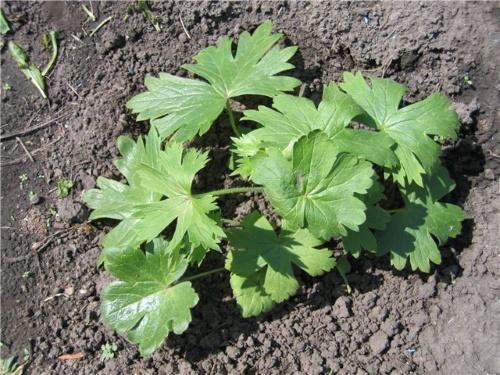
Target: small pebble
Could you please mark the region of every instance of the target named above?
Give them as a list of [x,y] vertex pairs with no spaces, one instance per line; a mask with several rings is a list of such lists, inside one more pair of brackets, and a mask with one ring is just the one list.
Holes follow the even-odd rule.
[[374,354],[380,354],[384,352],[389,346],[389,340],[387,334],[381,331],[380,331],[376,333],[370,338],[369,343],[371,349]]
[[347,318],[351,316],[351,312],[350,307],[351,307],[351,303],[350,299],[344,296],[340,296],[336,301],[333,307],[333,314],[340,318]]
[[484,172],[486,178],[490,180],[494,180],[495,178],[494,172],[490,169],[485,169]]

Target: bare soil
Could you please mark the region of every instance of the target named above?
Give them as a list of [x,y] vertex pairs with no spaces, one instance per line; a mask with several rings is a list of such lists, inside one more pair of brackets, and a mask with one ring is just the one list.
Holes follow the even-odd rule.
[[[92,2],[99,20],[90,23],[78,2],[4,2],[2,6],[15,31],[4,37],[1,52],[1,166],[1,358],[30,348],[34,354],[24,369],[30,374],[230,374],[245,373],[273,374],[290,373],[325,374],[500,374],[500,311],[499,202],[500,146],[498,140],[500,13],[498,2],[367,3],[249,2],[155,2],[151,9],[160,18],[162,31],[158,33],[140,13],[123,20],[130,2]],[[462,236],[443,247],[443,263],[430,275],[393,271],[387,259],[367,258],[354,262],[350,282],[355,292],[347,295],[339,276],[333,272],[315,280],[301,273],[302,287],[298,295],[259,318],[242,319],[230,291],[227,274],[216,275],[196,285],[201,297],[189,330],[181,336],[173,336],[148,360],[140,357],[135,347],[99,322],[99,292],[110,276],[95,267],[101,237],[112,222],[86,223],[88,212],[81,203],[81,192],[92,187],[98,175],[117,176],[111,160],[116,157],[115,140],[119,134],[140,134],[148,125],[135,122],[123,104],[142,89],[143,76],[164,71],[181,74],[180,64],[189,62],[196,52],[226,35],[235,36],[269,18],[286,37],[286,43],[300,45],[293,75],[306,83],[305,95],[318,100],[324,83],[340,79],[343,70],[360,70],[368,74],[393,78],[410,87],[406,100],[413,101],[438,90],[451,97],[462,121],[459,140],[445,149],[443,160],[457,181],[457,189],[447,198],[464,207],[467,215]],[[50,56],[40,43],[41,33],[58,29],[61,37],[61,53],[47,81],[50,104],[41,99],[34,87],[24,79],[6,51],[6,40],[14,39],[26,48],[33,62],[43,66]],[[229,138],[227,120],[223,117],[198,145],[210,151],[211,167],[219,173],[203,173],[199,188],[218,188],[236,183],[225,169]],[[224,213],[241,215],[255,208],[267,210],[266,203],[255,196],[226,198],[221,204]],[[58,199],[55,187],[60,177],[72,178],[76,184],[68,198]],[[35,160],[30,161],[17,139],[4,137],[53,119],[45,128],[18,136]],[[102,361],[99,348],[106,342],[118,343],[116,358]],[[114,18],[92,37],[87,34],[109,15]],[[75,361],[57,359],[64,354],[82,352],[85,357]],[[30,204],[28,195],[32,191],[41,196],[38,204]],[[181,17],[189,33],[189,39],[181,25]]]

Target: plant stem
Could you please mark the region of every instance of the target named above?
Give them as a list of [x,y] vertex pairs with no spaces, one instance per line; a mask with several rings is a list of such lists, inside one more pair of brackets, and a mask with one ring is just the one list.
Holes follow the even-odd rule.
[[259,193],[264,191],[262,187],[238,187],[234,188],[229,188],[211,191],[209,192],[196,195],[198,197],[200,197],[205,195],[222,196],[220,195],[232,194],[245,193],[252,192]]
[[41,73],[44,78],[52,68],[54,64],[56,61],[58,53],[58,45],[57,43],[58,33],[54,31],[51,31],[49,35],[50,39],[51,47],[52,51],[50,60]]
[[230,124],[236,136],[241,137],[241,134],[236,125],[233,112],[230,106],[229,101],[227,101],[226,106],[226,112],[227,112]]
[[218,268],[207,271],[183,278],[180,279],[179,282],[191,281],[196,279],[208,276],[208,275],[220,272],[225,271],[225,268],[223,267],[219,268]]
[[113,16],[109,16],[109,17],[103,20],[89,35],[91,37],[97,32],[107,23],[113,18]]

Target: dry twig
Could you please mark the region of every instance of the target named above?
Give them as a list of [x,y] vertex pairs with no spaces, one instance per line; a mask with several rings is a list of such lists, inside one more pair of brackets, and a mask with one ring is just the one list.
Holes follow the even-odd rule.
[[8,134],[0,136],[0,141],[2,141],[24,135],[43,128],[55,122],[68,115],[68,113],[66,112],[41,124],[31,127],[21,131]]
[[33,157],[22,141],[19,137],[15,137],[15,138],[19,143],[28,157],[31,161],[32,162],[34,162],[34,158]]
[[190,34],[186,28],[185,26],[181,15],[179,15],[179,17],[181,24],[182,27],[184,32],[188,38],[189,39],[191,39],[191,35]]
[[[1,167],[5,166],[14,165],[25,161],[25,156],[19,158],[3,163],[0,164]],[[54,141],[50,143],[49,143],[43,147],[36,149],[31,152],[32,155],[36,154],[39,152],[44,150],[48,147],[56,143],[62,139],[62,136],[61,136]],[[16,147],[18,144],[19,143],[16,143]],[[15,150],[11,150],[11,152],[13,151]]]
[[42,251],[50,245],[57,237],[65,235],[76,228],[75,226],[69,228],[58,231],[48,236],[43,240],[39,242],[32,245],[34,251],[22,256],[14,257],[4,257],[3,260],[8,263],[13,263],[29,259],[32,256]]
[[65,354],[58,357],[61,360],[80,360],[84,358],[84,354],[83,352],[79,352],[77,353]]

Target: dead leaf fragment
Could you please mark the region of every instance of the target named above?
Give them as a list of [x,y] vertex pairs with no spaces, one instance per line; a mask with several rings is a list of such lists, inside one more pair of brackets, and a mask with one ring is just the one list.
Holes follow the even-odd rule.
[[58,357],[61,360],[80,360],[84,358],[84,354],[83,352],[79,352],[77,353],[65,354]]

